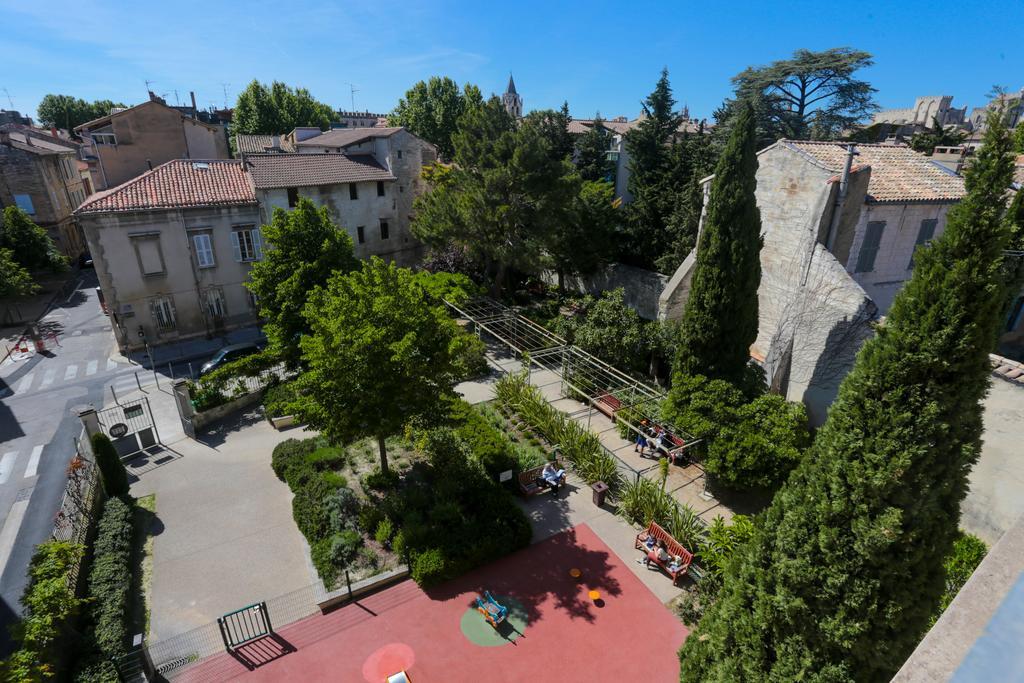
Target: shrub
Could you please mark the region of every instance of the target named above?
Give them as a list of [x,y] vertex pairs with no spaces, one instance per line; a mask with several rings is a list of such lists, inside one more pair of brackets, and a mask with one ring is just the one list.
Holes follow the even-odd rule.
[[802,403],[787,402],[781,395],[765,394],[735,410],[735,421],[724,425],[708,445],[705,468],[716,480],[735,490],[746,490],[762,488],[774,488],[780,485],[799,462],[811,440],[807,425],[806,410]]
[[364,488],[385,491],[395,488],[399,482],[399,475],[395,472],[390,470],[386,473],[381,471],[379,467],[362,477],[361,482]]
[[701,561],[701,565],[707,572],[706,577],[715,583],[719,583],[724,575],[728,564],[734,556],[737,549],[745,543],[752,537],[754,530],[753,523],[750,518],[742,515],[735,515],[728,525],[721,516],[716,517],[708,529],[703,543],[698,550]]
[[286,415],[290,415],[294,412],[292,404],[299,398],[297,389],[297,385],[293,380],[274,384],[265,391],[263,402],[266,414],[272,417],[282,417]]
[[92,566],[88,580],[90,605],[88,610],[91,618],[96,647],[105,658],[120,657],[127,652],[129,634],[127,624],[129,593],[131,578],[131,568],[130,564],[133,524],[133,504],[119,498],[111,498],[106,501],[99,521]]
[[91,436],[91,442],[93,453],[100,471],[104,489],[108,496],[114,497],[128,494],[129,488],[126,470],[111,441],[105,434],[98,433]]
[[493,424],[486,415],[465,401],[455,401],[451,410],[451,419],[456,433],[466,444],[470,450],[473,458],[480,462],[490,477],[497,482],[500,473],[509,470],[515,470],[518,463],[513,450],[513,444],[507,435]]
[[454,361],[457,381],[466,381],[486,374],[490,370],[486,356],[487,345],[474,335],[467,333],[462,333],[453,341],[454,351]]
[[333,446],[322,446],[305,456],[306,462],[315,469],[320,471],[341,469],[346,464],[347,456],[344,449]]
[[946,575],[946,586],[935,620],[947,608],[984,558],[987,553],[987,546],[981,539],[973,535],[962,532],[954,543],[951,553],[947,557],[944,563]]
[[662,408],[663,417],[676,427],[696,436],[713,439],[718,435],[721,426],[732,421],[736,410],[744,403],[744,396],[740,389],[725,380],[710,380],[702,375],[685,375],[681,373],[674,373],[672,380],[672,386]]
[[335,490],[324,498],[322,504],[329,521],[331,532],[338,533],[345,530],[356,529],[363,509],[357,496],[350,488],[342,487]]
[[623,486],[618,500],[619,512],[629,520],[642,526],[647,526],[653,521],[665,527],[673,512],[673,508],[676,504],[673,498],[667,494],[654,482],[641,476],[639,479]]
[[445,556],[440,548],[431,548],[415,556],[411,570],[411,576],[418,585],[425,588],[441,582],[446,576]]
[[331,590],[335,587],[339,571],[334,564],[333,559],[332,548],[333,538],[329,536],[316,541],[310,545],[310,554],[312,563],[327,590]]
[[333,471],[325,471],[319,473],[320,479],[326,483],[332,489],[344,488],[348,486],[348,478],[341,474]]
[[359,532],[352,530],[345,530],[332,536],[331,552],[334,564],[340,569],[344,569],[350,566],[357,555],[359,550],[363,543],[363,539]]
[[400,557],[404,557],[406,546],[405,536],[403,531],[399,530],[394,536],[392,540],[392,551]]
[[331,520],[323,500],[333,492],[322,479],[314,478],[297,490],[293,489],[295,494],[292,503],[294,519],[301,533],[312,542],[326,535],[331,525]]
[[376,541],[382,545],[387,546],[391,540],[393,532],[393,526],[391,521],[389,518],[385,517],[377,526],[374,537]]
[[230,398],[223,390],[223,386],[221,383],[207,380],[201,383],[190,381],[187,383],[192,406],[198,412],[203,412],[215,408],[228,402]]
[[358,517],[359,528],[363,530],[367,533],[375,533],[377,528],[383,520],[385,516],[384,512],[377,506],[367,505],[361,508]]
[[287,481],[286,470],[300,461],[304,461],[305,457],[316,450],[318,442],[317,438],[299,439],[290,438],[276,445],[272,452],[271,465],[277,477],[283,481]]

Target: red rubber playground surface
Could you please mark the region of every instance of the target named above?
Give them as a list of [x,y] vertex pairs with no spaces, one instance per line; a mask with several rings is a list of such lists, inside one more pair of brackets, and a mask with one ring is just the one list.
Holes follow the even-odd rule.
[[[252,658],[268,662],[250,671],[226,652],[185,670],[175,681],[223,681],[238,678],[248,681],[330,681],[382,683],[386,676],[404,668],[414,683],[478,681],[511,683],[553,681],[671,681],[679,679],[677,652],[688,631],[586,525],[580,525],[425,593],[410,580],[324,615],[317,615],[281,628],[277,639],[259,645]],[[459,622],[485,588],[495,595],[511,597],[525,608],[528,624],[515,641],[488,647],[474,644],[464,635]],[[579,580],[569,575],[572,567],[582,570]],[[596,601],[589,596],[592,590],[601,594]]]

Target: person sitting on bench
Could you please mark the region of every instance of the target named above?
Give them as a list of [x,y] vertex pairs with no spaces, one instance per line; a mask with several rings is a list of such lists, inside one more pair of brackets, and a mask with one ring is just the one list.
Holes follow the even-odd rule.
[[643,563],[645,567],[649,567],[651,562],[656,560],[664,563],[669,561],[670,556],[667,551],[667,547],[664,540],[659,540],[657,543],[657,548],[649,551],[645,557],[638,561]]
[[673,555],[671,555],[667,569],[669,573],[674,574],[678,572],[682,567],[683,565],[681,557]]
[[565,483],[566,473],[564,469],[555,469],[553,463],[549,461],[545,465],[541,475],[543,482],[557,495],[559,487]]

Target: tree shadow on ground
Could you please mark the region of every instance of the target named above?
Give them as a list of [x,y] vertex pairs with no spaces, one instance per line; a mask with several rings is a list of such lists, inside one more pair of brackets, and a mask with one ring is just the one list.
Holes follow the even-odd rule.
[[[470,572],[463,576],[425,591],[431,599],[444,601],[458,598],[465,600],[466,607],[475,609],[477,595],[483,595],[485,590],[497,595],[507,595],[519,601],[526,610],[531,624],[543,619],[542,604],[553,599],[553,609],[569,614],[570,618],[592,622],[596,620],[598,609],[586,593],[597,590],[602,596],[616,597],[622,593],[621,583],[611,572],[611,551],[604,549],[592,549],[579,543],[577,530],[573,528]],[[579,569],[581,574],[578,579],[569,574],[571,569]]]
[[226,417],[213,423],[196,436],[196,441],[215,449],[224,443],[232,433],[240,431],[257,423],[264,419],[262,408],[256,406]]
[[154,510],[147,509],[155,506],[155,496],[146,496],[138,501],[134,508],[133,523],[133,539],[131,553],[131,580],[129,592],[129,636],[133,637],[141,633],[144,639],[148,638],[149,622],[149,609],[147,596],[152,567],[151,568],[152,557],[147,564],[147,546],[151,539],[163,532],[164,526]]

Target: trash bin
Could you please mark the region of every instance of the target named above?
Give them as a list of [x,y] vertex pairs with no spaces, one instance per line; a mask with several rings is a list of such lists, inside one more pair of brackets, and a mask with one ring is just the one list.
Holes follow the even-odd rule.
[[608,485],[602,481],[598,481],[591,485],[593,492],[593,501],[594,505],[600,507],[604,504],[605,498],[609,489]]

